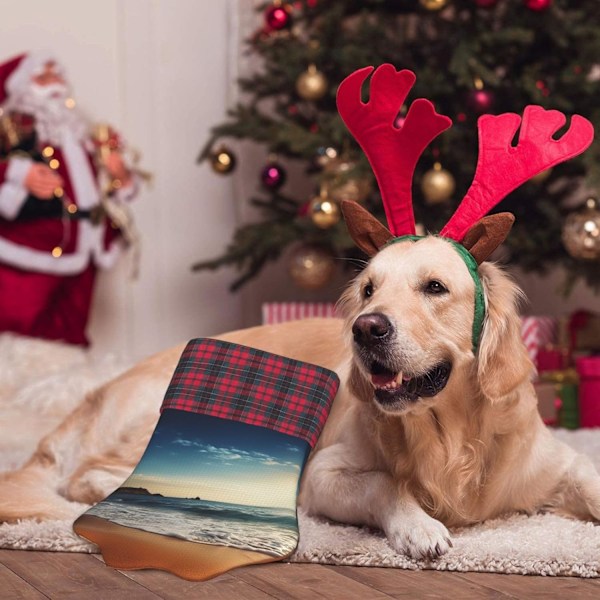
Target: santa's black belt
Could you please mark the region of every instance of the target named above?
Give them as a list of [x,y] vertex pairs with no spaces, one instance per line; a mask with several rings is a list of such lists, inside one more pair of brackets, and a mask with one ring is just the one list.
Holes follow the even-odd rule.
[[60,201],[56,199],[48,200],[40,200],[30,196],[14,221],[29,221],[39,219],[62,219],[66,217],[71,220],[83,220],[87,219],[96,224],[101,222],[105,215],[105,210],[100,204],[89,210],[84,210],[80,209],[74,204],[65,205]]
[[106,213],[104,208],[100,205],[94,207],[90,210],[85,210],[77,209],[71,212],[68,208],[65,212],[68,219],[89,219],[92,223],[96,224],[100,222],[104,217]]

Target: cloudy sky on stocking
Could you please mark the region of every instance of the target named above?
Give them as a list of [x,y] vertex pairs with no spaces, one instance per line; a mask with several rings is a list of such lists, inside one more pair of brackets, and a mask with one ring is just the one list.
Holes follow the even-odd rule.
[[135,472],[123,485],[146,488],[150,492],[172,497],[199,498],[212,501],[293,509],[296,505],[296,489],[300,474],[300,466],[304,457],[306,444],[296,438],[267,429],[229,420],[176,410],[165,410],[150,442]]

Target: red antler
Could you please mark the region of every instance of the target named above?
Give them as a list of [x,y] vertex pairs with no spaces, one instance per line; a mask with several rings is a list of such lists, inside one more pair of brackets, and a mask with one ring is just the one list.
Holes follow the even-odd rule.
[[347,127],[361,146],[368,158],[377,179],[391,232],[395,235],[414,234],[415,230],[411,190],[413,174],[419,157],[430,142],[453,123],[448,117],[437,114],[431,102],[425,99],[418,99],[413,102],[401,128],[395,128],[394,122],[416,78],[413,72],[406,70],[396,71],[392,64],[384,64],[374,71],[371,81],[370,98],[368,104],[361,101],[361,86],[375,67],[366,67],[356,71],[341,82],[337,94],[338,110]]
[[[533,105],[525,108],[522,121],[518,114],[507,113],[496,116],[484,115],[478,120],[479,140],[479,156],[473,183],[454,214],[439,234],[458,241],[463,239],[469,228],[511,192],[523,183],[540,172],[580,154],[591,144],[594,134],[593,126],[588,120],[578,115],[573,115],[569,129],[559,140],[552,139],[553,134],[566,123],[565,114]],[[511,143],[520,123],[521,127],[518,145],[514,148]]]

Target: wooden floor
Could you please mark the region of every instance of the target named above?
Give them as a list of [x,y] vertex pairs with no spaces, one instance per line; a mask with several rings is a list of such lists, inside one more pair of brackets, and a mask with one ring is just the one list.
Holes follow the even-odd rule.
[[456,573],[429,571],[413,571],[386,568],[354,567],[276,563],[238,569],[206,582],[189,582],[161,571],[137,571],[121,572],[105,566],[99,556],[83,554],[0,550],[0,599],[5,600],[21,599],[118,600],[165,599],[256,600],[279,599],[384,600],[392,598],[415,599],[470,600],[484,598],[548,599],[553,598],[568,600],[600,600],[600,580],[470,573]]

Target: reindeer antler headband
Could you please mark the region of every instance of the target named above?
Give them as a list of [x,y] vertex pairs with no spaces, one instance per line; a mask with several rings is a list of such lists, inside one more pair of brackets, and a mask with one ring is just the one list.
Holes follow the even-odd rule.
[[[464,260],[475,282],[476,292],[473,331],[473,349],[477,348],[484,315],[483,292],[477,268],[507,236],[514,221],[512,213],[502,213],[486,217],[487,213],[507,195],[533,176],[584,151],[593,142],[594,132],[591,122],[578,115],[573,115],[569,129],[557,140],[552,137],[566,122],[565,114],[530,104],[526,107],[522,119],[518,114],[484,115],[478,119],[479,155],[473,182],[459,206],[439,235],[451,242]],[[375,70],[371,79],[370,98],[367,104],[361,101],[361,88],[375,67],[367,67],[357,70],[341,82],[337,94],[338,110],[347,127],[364,150],[377,179],[390,231],[359,205],[353,202],[343,201],[342,207],[350,234],[358,246],[371,257],[387,244],[406,239],[416,239],[411,190],[413,174],[419,157],[430,142],[452,124],[451,118],[436,113],[430,100],[419,98],[412,103],[401,127],[395,127],[394,121],[416,79],[414,73],[408,70],[397,71],[392,64],[383,64]],[[518,145],[512,147],[512,140],[521,126]]]

